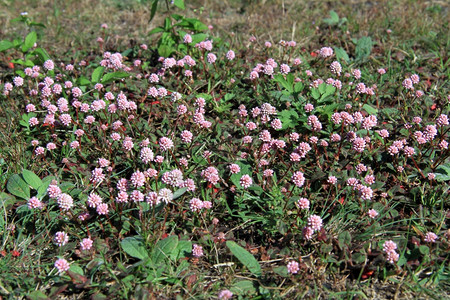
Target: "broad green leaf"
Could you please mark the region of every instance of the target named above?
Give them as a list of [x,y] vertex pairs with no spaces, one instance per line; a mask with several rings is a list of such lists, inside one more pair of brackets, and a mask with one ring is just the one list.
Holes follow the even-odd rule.
[[118,79],[126,78],[130,76],[130,74],[120,71],[116,71],[118,72],[108,73],[104,75],[103,76],[101,83],[104,84],[106,84]]
[[245,266],[249,269],[249,271],[258,277],[262,275],[261,267],[257,260],[255,259],[253,255],[233,241],[227,241],[226,244],[227,246],[235,257]]
[[42,179],[42,184],[38,187],[37,191],[37,195],[36,195],[40,200],[47,192],[48,186],[49,186],[52,180],[57,179],[53,176],[48,176]]
[[190,241],[184,240],[180,240],[178,243],[178,244],[175,251],[176,253],[176,260],[178,260],[181,258],[189,256],[189,255],[192,251],[192,242]]
[[[0,192],[0,208],[6,207],[4,208],[7,209],[8,209],[9,206],[14,204],[16,200],[16,199],[14,196],[4,192]],[[0,218],[1,221],[4,221],[3,218]]]
[[102,76],[105,68],[101,66],[98,66],[93,72],[91,78],[92,83],[96,83],[100,82]]
[[134,236],[132,237],[127,237],[121,241],[121,246],[124,251],[129,255],[136,258],[140,259],[144,259],[148,257],[148,254],[143,238],[139,236]]
[[286,266],[281,266],[274,268],[273,271],[275,273],[278,275],[279,275],[283,277],[289,277],[289,274]]
[[326,18],[323,20],[327,25],[332,26],[337,25],[339,22],[339,18],[338,14],[334,11],[331,11],[329,12],[330,18]]
[[1,40],[0,43],[0,52],[1,52],[5,51],[14,47],[14,44],[11,42],[7,40]]
[[45,300],[49,299],[42,291],[36,290],[27,295],[27,299],[34,300]]
[[350,232],[346,231],[342,232],[338,235],[339,248],[344,248],[344,246],[350,246],[352,238],[351,240],[351,237]]
[[174,200],[182,196],[187,190],[187,189],[188,188],[185,187],[181,188],[174,192],[173,196],[173,200]]
[[158,54],[163,57],[167,57],[171,56],[173,52],[175,52],[176,49],[173,47],[165,45],[162,45],[158,47]]
[[239,161],[235,163],[240,166],[240,172],[236,174],[232,174],[230,177],[230,179],[232,182],[236,187],[240,187],[240,180],[242,176],[246,174],[251,176],[252,175],[252,171],[251,166],[248,162],[244,161]]
[[174,0],[173,4],[177,7],[183,10],[185,9],[185,5],[184,0]]
[[289,110],[284,110],[277,114],[280,120],[282,123],[282,129],[284,130],[288,128],[293,128],[297,126],[298,124],[298,119],[299,117],[296,111],[291,109]]
[[79,86],[86,86],[90,84],[91,83],[88,78],[84,77],[85,76],[80,76],[77,81],[78,81]]
[[164,32],[164,28],[162,27],[157,27],[155,28],[148,33],[148,35],[152,35],[157,33]]
[[84,275],[84,272],[82,268],[77,264],[71,264],[69,270],[74,273],[81,275]]
[[43,183],[41,179],[35,174],[31,171],[25,169],[22,171],[22,175],[24,179],[32,188],[37,190]]
[[7,186],[7,190],[12,194],[18,197],[28,200],[30,197],[30,189],[27,183],[23,180],[21,176],[17,174],[13,174],[8,181]]
[[50,59],[50,57],[46,50],[42,48],[38,47],[40,48],[36,48],[32,53],[38,55],[39,59],[40,59],[41,63],[43,63],[48,60]]
[[372,50],[373,44],[373,43],[370,37],[362,37],[357,42],[355,51],[356,59],[360,61],[365,59],[369,57]]
[[154,249],[153,250],[151,258],[153,263],[158,264],[162,262],[167,258],[173,259],[174,261],[177,257],[177,253],[178,254],[176,250],[178,245],[178,237],[174,235],[173,235],[157,242]]
[[153,0],[151,7],[151,10],[149,22],[151,22],[153,19],[156,13],[157,7],[159,0]]
[[344,61],[347,63],[351,60],[350,59],[347,53],[344,49],[339,47],[335,47],[334,49],[336,56],[337,60],[341,62]]
[[196,44],[200,42],[205,40],[207,36],[207,35],[203,33],[198,33],[193,35],[192,36],[192,44]]
[[313,99],[318,100],[320,97],[320,93],[318,89],[316,88],[312,88],[311,90],[311,94],[312,98],[315,98]]
[[22,52],[25,52],[32,48],[37,40],[37,35],[35,31],[31,31],[26,37],[24,43],[22,47]]
[[258,293],[257,292],[257,287],[255,282],[250,280],[241,280],[237,282],[233,284],[233,285],[230,289],[230,291],[237,295],[247,296]]
[[368,114],[372,115],[376,115],[378,111],[376,108],[368,104],[364,104],[362,107],[362,109],[364,109]]
[[425,245],[421,245],[419,248],[420,253],[424,255],[428,255],[430,251],[429,247]]

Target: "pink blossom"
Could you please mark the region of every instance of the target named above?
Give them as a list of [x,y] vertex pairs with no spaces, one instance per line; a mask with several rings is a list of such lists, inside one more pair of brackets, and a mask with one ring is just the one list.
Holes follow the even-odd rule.
[[298,273],[299,269],[299,265],[298,262],[294,261],[290,261],[287,265],[288,273],[293,274],[294,274]]

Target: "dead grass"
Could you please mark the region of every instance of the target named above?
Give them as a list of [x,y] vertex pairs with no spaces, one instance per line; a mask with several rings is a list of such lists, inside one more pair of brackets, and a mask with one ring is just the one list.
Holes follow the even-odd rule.
[[[361,36],[369,34],[382,36],[389,27],[399,39],[406,40],[417,39],[417,34],[424,35],[431,31],[438,32],[448,27],[448,3],[444,1],[410,1],[404,0],[392,1],[388,0],[372,1],[353,0],[339,1],[310,1],[276,0],[245,1],[227,0],[221,1],[197,0],[189,2],[186,15],[199,18],[208,24],[213,25],[220,34],[232,34],[239,35],[239,42],[246,41],[253,35],[263,41],[267,40],[276,43],[281,39],[294,40],[302,47],[311,47],[320,42],[323,35],[328,32],[327,28],[317,27],[323,18],[328,17],[328,11],[335,10],[340,16],[348,17],[348,29],[352,35]],[[136,43],[152,43],[153,37],[147,37],[147,33],[153,28],[161,24],[167,9],[162,4],[153,22],[148,22],[150,13],[150,1],[124,0],[104,0],[100,1],[78,0],[44,0],[40,1],[32,0],[15,1],[11,0],[2,0],[0,16],[0,38],[25,35],[26,29],[23,25],[18,32],[17,25],[9,22],[23,11],[27,11],[34,20],[45,25],[45,38],[42,42],[46,48],[60,52],[97,49],[96,39],[100,33],[99,27],[103,23],[107,23],[109,27],[106,42],[107,48],[127,47]]]

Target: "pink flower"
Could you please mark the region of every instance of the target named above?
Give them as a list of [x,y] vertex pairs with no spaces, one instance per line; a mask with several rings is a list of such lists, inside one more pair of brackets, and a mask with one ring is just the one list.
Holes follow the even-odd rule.
[[240,185],[245,189],[246,189],[251,186],[253,182],[251,177],[248,175],[246,174],[242,176],[240,180]]
[[71,208],[73,207],[73,201],[72,197],[68,194],[64,193],[62,193],[57,196],[57,202],[61,210],[67,211]]
[[43,204],[37,197],[33,197],[28,200],[28,208],[31,209],[41,209],[43,208]]
[[384,252],[388,252],[395,251],[397,248],[397,244],[391,240],[386,241],[383,245],[383,250]]
[[370,209],[368,212],[368,216],[373,219],[374,219],[379,215],[377,211],[373,209]]
[[203,249],[202,246],[196,245],[198,244],[193,244],[193,248],[192,253],[193,256],[198,258],[204,255]]
[[302,232],[303,236],[306,240],[310,240],[311,239],[313,234],[314,234],[314,230],[311,227],[307,226],[303,228]]
[[58,273],[61,273],[66,271],[70,269],[70,266],[67,260],[61,258],[57,260],[56,261],[54,265],[57,270],[58,270]]
[[308,217],[308,227],[309,227],[314,231],[320,230],[322,227],[322,219],[320,216],[316,215],[312,215]]
[[299,265],[298,262],[294,261],[290,261],[287,265],[288,273],[293,274],[294,274],[298,273],[299,269]]
[[170,139],[166,137],[163,137],[159,139],[159,144],[162,151],[166,151],[174,147],[173,141]]
[[435,243],[438,238],[438,237],[435,233],[431,232],[427,232],[424,239],[425,242],[434,243]]
[[64,246],[68,242],[69,238],[67,234],[67,233],[60,231],[55,233],[54,240],[53,238],[55,244],[60,247]]
[[309,103],[307,103],[304,107],[305,111],[309,113],[310,112],[313,110],[314,110],[314,108],[313,104]]
[[326,58],[332,56],[333,54],[333,49],[329,47],[322,47],[319,52],[319,54],[322,58]]
[[300,198],[296,203],[297,207],[300,209],[309,209],[310,205],[310,203],[308,199],[304,198]]
[[97,194],[93,192],[92,191],[88,197],[87,201],[88,207],[95,208],[100,204],[101,204],[103,199]]
[[49,70],[53,70],[54,68],[54,64],[52,60],[48,60],[44,62],[44,65],[43,65],[45,69]]
[[278,130],[282,128],[282,124],[281,120],[277,119],[274,119],[271,123],[272,128],[276,130]]
[[240,166],[236,164],[232,164],[228,167],[230,168],[230,173],[235,174],[239,173],[240,171]]
[[93,244],[93,241],[89,238],[85,238],[80,242],[80,246],[81,250],[90,250]]
[[304,185],[305,179],[303,173],[300,171],[295,171],[291,178],[294,183],[297,187],[300,187]]
[[234,294],[230,291],[226,289],[221,291],[220,291],[218,295],[218,299],[225,300],[231,299],[233,295]]
[[337,178],[334,176],[329,176],[327,180],[327,184],[328,183],[333,185],[337,183]]
[[131,176],[130,180],[134,187],[140,187],[144,185],[146,179],[144,173],[143,173],[139,171],[135,171]]
[[108,213],[108,204],[106,203],[102,203],[97,206],[96,210],[99,215],[107,215]]
[[231,61],[232,60],[235,58],[235,54],[233,50],[229,50],[226,55],[226,58]]

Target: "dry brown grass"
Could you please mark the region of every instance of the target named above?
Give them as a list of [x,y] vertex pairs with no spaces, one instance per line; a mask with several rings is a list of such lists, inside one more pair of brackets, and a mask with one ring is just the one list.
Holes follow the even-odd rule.
[[[276,43],[281,39],[296,40],[300,46],[308,48],[321,41],[322,34],[327,28],[316,28],[322,19],[328,16],[328,10],[334,10],[340,15],[348,18],[348,29],[352,34],[357,36],[382,34],[389,28],[403,40],[413,39],[418,33],[425,34],[431,30],[438,31],[444,26],[448,26],[448,3],[443,1],[410,1],[404,0],[392,1],[388,0],[372,1],[353,0],[339,1],[321,1],[267,0],[252,1],[222,0],[224,1],[197,0],[189,2],[186,14],[191,17],[196,17],[215,27],[214,31],[219,32],[221,36],[234,33],[238,36],[237,42],[246,42],[251,35],[255,35],[262,41],[266,40]],[[165,4],[161,5],[154,20],[149,22],[150,2],[142,4],[135,0],[104,0],[98,1],[78,0],[25,0],[19,1],[3,0],[0,15],[0,37],[23,36],[27,29],[22,25],[18,31],[17,25],[9,22],[23,11],[27,11],[34,20],[45,24],[45,38],[42,42],[43,46],[53,51],[85,50],[96,49],[96,39],[100,33],[99,28],[102,23],[108,23],[107,48],[112,49],[121,46],[127,46],[135,42],[151,44],[154,38],[146,35],[151,29],[161,24],[167,10]],[[432,12],[426,12],[426,8],[435,5],[441,5],[444,18],[439,18]]]

